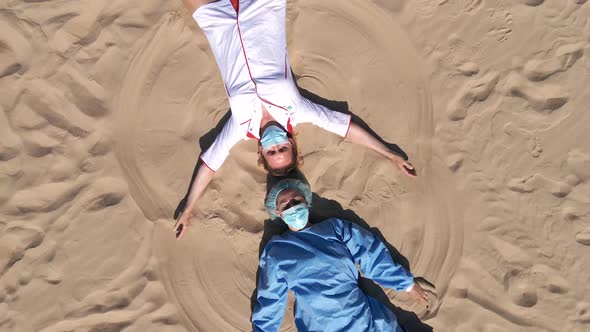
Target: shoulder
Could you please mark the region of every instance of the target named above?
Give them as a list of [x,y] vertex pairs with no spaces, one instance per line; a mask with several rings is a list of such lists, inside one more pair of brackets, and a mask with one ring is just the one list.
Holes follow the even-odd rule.
[[202,1],[198,0],[183,0],[183,3],[185,7],[191,14],[195,12],[202,4]]
[[331,236],[335,236],[341,238],[343,233],[347,227],[348,221],[338,218],[328,218],[318,222],[314,223],[313,228],[314,233],[322,234],[325,236],[330,236],[329,234],[333,234]]
[[281,248],[285,247],[287,243],[292,242],[288,236],[288,231],[282,234],[274,235],[265,246],[261,257],[274,257],[281,253]]
[[332,235],[340,240],[344,240],[349,237],[351,230],[351,222],[347,220],[339,218],[329,218],[319,223],[319,227],[318,231],[326,234],[329,233],[334,234]]
[[329,225],[333,227],[337,227],[340,228],[350,223],[349,221],[344,219],[333,217],[332,218],[328,218],[319,223]]

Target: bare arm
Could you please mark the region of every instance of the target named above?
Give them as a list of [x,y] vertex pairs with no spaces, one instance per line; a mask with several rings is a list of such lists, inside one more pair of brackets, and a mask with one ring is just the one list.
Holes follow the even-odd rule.
[[203,163],[198,170],[194,181],[191,187],[186,206],[176,223],[174,227],[177,239],[182,237],[191,223],[191,219],[197,202],[213,178],[215,172],[210,169]]
[[202,0],[182,0],[183,3],[185,7],[191,14],[195,12],[195,10],[204,4],[212,1]]
[[367,147],[379,153],[396,164],[407,176],[415,177],[415,173],[411,171],[414,169],[412,165],[400,156],[394,153],[376,138],[364,129],[355,123],[351,123],[346,137],[350,142]]
[[197,3],[199,1],[197,0],[182,0],[184,7],[191,13],[193,13],[198,7]]
[[197,175],[194,182],[190,189],[190,192],[185,210],[188,211],[192,211],[194,208],[198,199],[200,198],[207,187],[213,178],[215,172],[208,167],[203,163],[199,168]]
[[381,154],[390,160],[405,174],[411,177],[416,177],[413,166],[402,158],[394,153],[377,139],[372,135],[361,127],[351,121],[350,115],[334,111],[310,101],[305,98],[301,97],[296,99],[296,103],[298,111],[296,123],[311,123],[333,133],[346,138],[352,142],[369,148]]

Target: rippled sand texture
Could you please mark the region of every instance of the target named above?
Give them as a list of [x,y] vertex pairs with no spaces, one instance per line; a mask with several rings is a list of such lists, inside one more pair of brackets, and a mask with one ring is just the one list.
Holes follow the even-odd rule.
[[[336,201],[374,227],[411,262],[412,271],[437,285],[437,298],[431,311],[411,303],[405,295],[387,292],[394,304],[415,312],[438,331],[588,331],[590,324],[590,146],[586,133],[590,127],[590,60],[590,7],[585,0],[520,1],[450,0],[350,0],[288,0],[288,38],[293,71],[301,87],[328,100],[348,102],[348,107],[386,140],[405,148],[420,173],[416,180],[405,178],[381,157],[311,126],[298,127],[298,139],[305,158],[304,172],[318,196]],[[193,227],[181,241],[174,241],[170,216],[185,190],[200,150],[199,141],[229,111],[224,89],[206,40],[179,1],[4,0],[0,6],[0,330],[9,332],[50,331],[249,331],[250,306],[265,215],[262,207],[266,176],[256,165],[255,143],[243,142],[236,147],[199,204],[201,211]],[[284,321],[284,331],[295,331],[289,312]]]

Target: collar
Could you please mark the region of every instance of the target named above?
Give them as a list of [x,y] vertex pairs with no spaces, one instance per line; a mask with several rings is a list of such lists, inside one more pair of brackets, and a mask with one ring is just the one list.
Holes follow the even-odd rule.
[[258,98],[254,104],[255,109],[251,118],[249,122],[247,136],[255,139],[260,141],[260,126],[262,118],[262,109],[263,105],[270,114],[282,127],[286,129],[289,134],[293,134],[293,129],[290,120],[290,114],[288,110],[283,107],[259,98]]

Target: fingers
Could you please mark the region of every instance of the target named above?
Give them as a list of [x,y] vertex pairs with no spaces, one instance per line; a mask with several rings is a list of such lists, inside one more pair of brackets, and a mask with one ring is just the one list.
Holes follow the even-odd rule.
[[416,292],[414,292],[412,297],[416,303],[421,304],[423,303],[423,301],[420,295]]
[[428,305],[428,303],[429,299],[428,294],[425,290],[421,290],[420,292],[421,300]]
[[184,211],[181,211],[176,219],[176,223],[175,223],[174,227],[175,231],[183,219]]
[[417,278],[416,281],[419,286],[424,290],[431,293],[436,294],[436,290],[435,286],[431,284],[425,280],[421,278]]
[[186,230],[190,225],[190,215],[181,215],[177,221],[174,227],[175,232],[176,236],[176,239],[180,239],[184,234]]
[[410,294],[415,301],[419,304],[426,304],[427,308],[429,307],[429,300],[428,293],[418,285],[415,285]]
[[416,293],[416,301],[420,304],[425,304],[423,303],[427,302],[427,296],[424,292],[418,291]]
[[180,239],[183,234],[185,229],[184,224],[180,224],[178,228],[175,228],[176,238],[176,239]]
[[398,162],[398,166],[402,171],[403,173],[410,177],[416,177],[416,172],[412,165],[404,161],[399,163]]
[[412,165],[408,162],[404,160],[405,161],[402,161],[403,166],[411,170],[415,169],[414,168],[413,165]]

